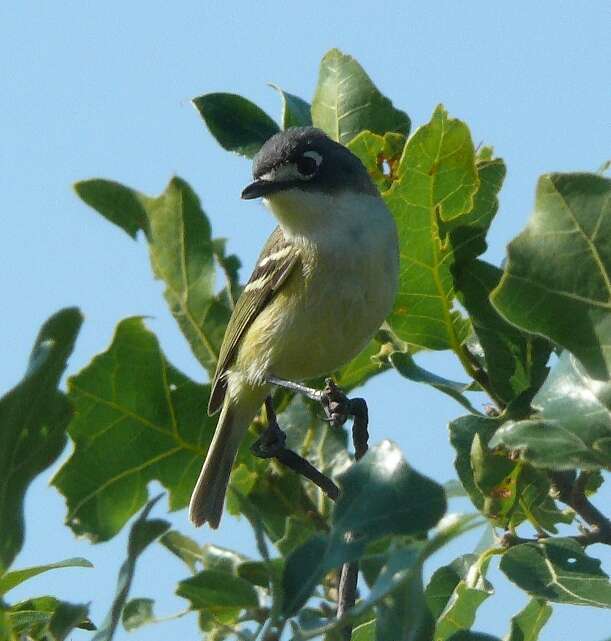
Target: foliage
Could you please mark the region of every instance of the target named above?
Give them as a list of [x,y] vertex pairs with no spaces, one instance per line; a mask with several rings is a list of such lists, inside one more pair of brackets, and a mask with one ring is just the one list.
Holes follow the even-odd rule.
[[[193,102],[221,147],[250,159],[270,135],[289,126],[315,124],[360,157],[395,218],[401,244],[400,289],[388,323],[364,352],[334,375],[346,392],[393,368],[398,390],[404,378],[432,387],[456,400],[468,413],[449,424],[458,482],[448,485],[454,495],[461,485],[480,517],[445,514],[450,492],[409,465],[396,445],[385,440],[354,463],[345,434],[320,421],[318,406],[288,393],[277,393],[278,419],[287,434],[287,444],[339,484],[341,492],[335,505],[307,480],[251,454],[249,448],[262,430],[262,417],[256,418],[237,457],[226,509],[249,520],[262,558],[195,542],[160,519],[148,518],[158,499],[148,500],[148,482],[158,480],[168,492],[170,510],[184,509],[217,421],[206,415],[210,386],[192,381],[171,364],[141,317],[120,320],[110,346],[68,380],[66,393],[57,388],[82,320],[77,309],[63,309],[45,323],[35,344],[25,377],[0,402],[0,640],[63,639],[76,627],[93,630],[86,605],[65,603],[48,594],[9,604],[11,589],[36,574],[61,567],[89,567],[79,558],[26,569],[10,568],[24,541],[23,500],[30,481],[60,456],[69,437],[75,447],[52,481],[67,503],[66,525],[97,543],[114,537],[143,508],[131,527],[127,556],[119,572],[117,594],[93,640],[111,641],[121,620],[126,631],[156,622],[153,600],[145,596],[128,599],[138,557],[156,541],[184,564],[186,577],[170,587],[197,614],[203,638],[274,639],[283,633],[296,641],[313,638],[340,639],[350,622],[354,641],[494,639],[471,629],[479,606],[495,594],[486,572],[496,562],[508,579],[532,598],[507,624],[509,641],[535,641],[552,612],[550,602],[611,608],[611,586],[597,559],[584,550],[592,542],[611,544],[611,524],[589,501],[611,467],[611,239],[610,180],[595,174],[549,174],[539,178],[533,214],[525,230],[509,244],[507,264],[500,268],[482,260],[488,230],[496,214],[506,166],[489,148],[475,149],[468,126],[440,107],[410,137],[411,119],[380,92],[356,60],[334,49],[322,59],[319,81],[312,103],[275,86],[283,103],[280,125],[250,100],[228,93],[206,94]],[[225,241],[216,237],[195,193],[183,179],[173,178],[160,196],[151,197],[115,182],[98,179],[76,183],[76,193],[91,207],[130,236],[147,240],[153,276],[163,282],[167,304],[201,366],[209,375],[214,371],[224,330],[241,289],[238,257],[226,254]],[[423,568],[433,553],[470,528],[487,522],[508,532],[478,552],[463,554],[423,582]],[[337,568],[357,558],[367,587],[353,609],[337,621]],[[456,382],[422,368],[416,360],[421,349],[452,351],[464,369],[465,382]],[[468,398],[473,390],[486,392],[491,406],[485,415]],[[520,536],[530,525],[538,532],[536,540]],[[578,517],[591,527],[580,531],[570,524]]]

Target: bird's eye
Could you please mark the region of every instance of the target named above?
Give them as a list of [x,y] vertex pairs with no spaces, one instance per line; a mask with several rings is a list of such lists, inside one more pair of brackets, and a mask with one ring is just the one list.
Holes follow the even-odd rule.
[[315,174],[322,161],[322,157],[316,152],[312,151],[308,151],[296,160],[296,166],[300,174],[305,177],[310,177]]

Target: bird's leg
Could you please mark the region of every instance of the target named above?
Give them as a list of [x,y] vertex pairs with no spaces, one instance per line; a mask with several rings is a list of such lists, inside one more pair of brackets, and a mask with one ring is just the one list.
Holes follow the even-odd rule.
[[271,458],[276,456],[279,451],[285,448],[286,436],[278,424],[271,396],[268,396],[265,401],[266,412],[267,416],[267,427],[260,437],[251,447],[253,454],[259,458]]
[[308,387],[300,383],[278,378],[274,376],[266,376],[266,382],[275,386],[294,391],[303,395],[312,400],[321,402],[323,391]]
[[312,481],[319,487],[333,500],[337,499],[339,490],[332,480],[323,474],[297,453],[285,447],[286,435],[281,429],[278,424],[271,396],[267,396],[265,403],[268,426],[257,441],[251,447],[252,454],[260,458],[275,458],[282,464]]

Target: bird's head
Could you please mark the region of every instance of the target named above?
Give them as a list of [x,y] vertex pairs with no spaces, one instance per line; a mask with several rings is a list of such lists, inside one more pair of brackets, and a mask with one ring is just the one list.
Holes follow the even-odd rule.
[[332,140],[321,130],[311,127],[295,127],[279,132],[266,141],[255,157],[253,163],[253,182],[242,191],[242,199],[262,198],[282,222],[301,225],[309,223],[316,224],[317,212],[328,212],[333,210],[333,201],[338,198],[362,195],[374,196],[378,193],[361,161],[346,147]]

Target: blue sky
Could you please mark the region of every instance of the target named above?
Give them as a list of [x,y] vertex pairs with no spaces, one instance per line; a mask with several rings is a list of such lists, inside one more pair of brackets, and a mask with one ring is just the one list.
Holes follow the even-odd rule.
[[[609,155],[608,35],[609,13],[607,3],[444,1],[366,3],[362,1],[292,3],[270,2],[81,2],[42,3],[25,0],[0,5],[0,57],[4,62],[0,109],[3,125],[0,173],[2,177],[4,237],[0,286],[5,303],[2,317],[0,389],[6,390],[20,378],[39,326],[52,313],[65,305],[79,305],[86,318],[69,370],[75,373],[108,344],[117,321],[129,315],[147,315],[169,359],[197,381],[204,377],[163,303],[160,284],[151,278],[144,243],[135,243],[84,206],[70,189],[73,181],[91,177],[112,178],[150,194],[160,193],[173,173],[186,178],[200,195],[216,236],[228,237],[230,250],[242,257],[245,278],[274,222],[262,208],[238,198],[249,177],[249,163],[218,148],[189,102],[191,97],[214,90],[244,94],[275,116],[279,114],[278,96],[265,83],[273,82],[308,99],[313,95],[320,57],[333,46],[355,56],[394,103],[409,113],[415,126],[426,122],[438,102],[470,125],[475,141],[492,144],[509,166],[499,214],[491,232],[487,259],[499,263],[506,243],[522,228],[532,207],[536,177],[548,171],[595,170]],[[26,500],[27,543],[17,562],[20,566],[80,555],[93,560],[96,570],[64,570],[38,578],[10,596],[16,599],[34,593],[54,593],[72,601],[92,601],[92,617],[99,623],[109,605],[125,545],[125,533],[98,547],[75,539],[62,524],[65,512],[62,498],[47,485],[51,473],[44,474],[32,485]],[[413,466],[442,482],[454,476],[446,422],[460,415],[462,408],[427,388],[404,382],[392,374],[382,376],[364,390],[372,413],[372,442],[393,437]],[[168,615],[184,606],[183,600],[163,598],[186,572],[159,550],[150,550],[140,566],[132,595],[162,598],[157,613]],[[608,633],[604,612],[557,607],[541,641],[575,640],[574,621],[579,620],[579,641],[601,641]],[[509,618],[526,601],[497,573],[491,574],[498,593],[481,608],[475,629],[503,635]],[[203,542],[211,541],[255,552],[248,528],[227,518],[220,533],[190,528],[184,510],[171,518],[179,529]],[[135,633],[136,639],[197,638],[192,618]],[[426,354],[418,362],[443,375],[460,379],[460,370],[446,354]],[[409,415],[399,417],[390,407],[398,389],[409,406]],[[454,554],[466,551],[473,538],[452,549]],[[608,488],[599,504],[611,504]],[[117,639],[130,636],[120,629]]]

